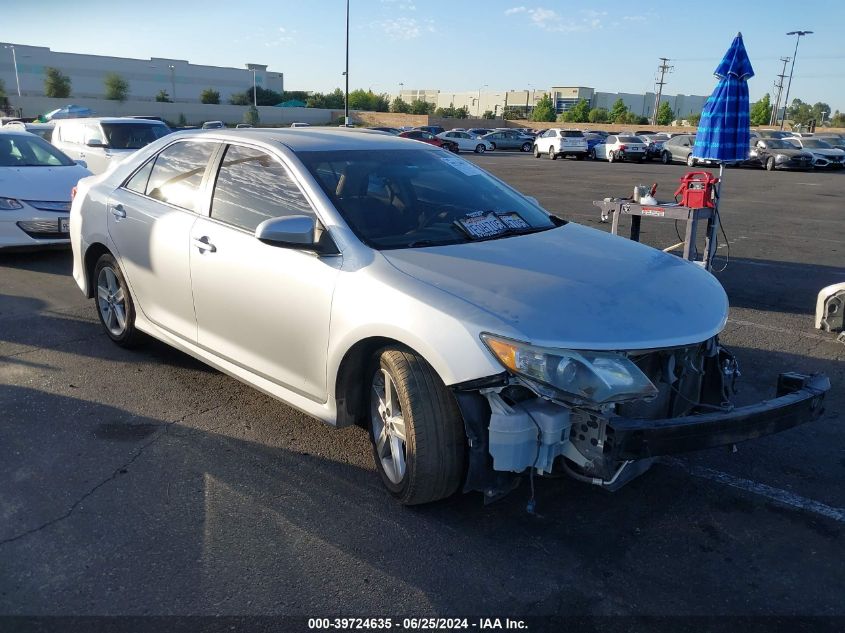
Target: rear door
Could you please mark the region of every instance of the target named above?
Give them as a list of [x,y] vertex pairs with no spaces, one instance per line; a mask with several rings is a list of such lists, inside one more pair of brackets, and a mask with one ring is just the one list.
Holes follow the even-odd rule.
[[108,230],[138,308],[155,325],[190,342],[196,342],[196,322],[191,291],[189,256],[190,229],[198,218],[197,211],[203,207],[203,198],[210,160],[220,147],[219,143],[206,141],[179,141],[168,146],[134,173],[110,198],[108,204]]
[[263,243],[254,237],[255,228],[265,219],[290,215],[315,215],[313,208],[285,165],[265,150],[244,145],[229,145],[222,159],[213,189],[210,216],[199,219],[191,230],[190,265],[199,344],[217,355],[262,377],[319,402],[326,401],[326,363],[331,303],[336,277],[342,260],[339,256],[319,257],[313,253]]

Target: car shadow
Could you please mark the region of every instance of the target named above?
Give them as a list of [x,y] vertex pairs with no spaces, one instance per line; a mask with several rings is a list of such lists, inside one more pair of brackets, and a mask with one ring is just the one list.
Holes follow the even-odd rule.
[[5,267],[63,276],[64,275],[70,276],[72,269],[72,253],[69,246],[43,248],[20,250],[0,250],[0,267]]

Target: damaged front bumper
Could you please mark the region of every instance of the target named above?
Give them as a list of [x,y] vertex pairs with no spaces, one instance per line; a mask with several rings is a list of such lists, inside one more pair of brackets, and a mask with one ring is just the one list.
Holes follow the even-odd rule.
[[574,407],[540,398],[507,404],[499,395],[508,378],[503,375],[469,385],[456,385],[454,391],[464,419],[469,448],[469,465],[464,491],[479,490],[489,503],[516,487],[520,473],[532,470],[540,474],[551,471],[556,459],[565,471],[577,479],[615,490],[648,469],[656,457],[734,444],[779,432],[816,419],[822,415],[824,396],[830,388],[830,380],[822,374],[810,375],[788,373],[779,375],[776,397],[753,405],[665,419],[638,419]]

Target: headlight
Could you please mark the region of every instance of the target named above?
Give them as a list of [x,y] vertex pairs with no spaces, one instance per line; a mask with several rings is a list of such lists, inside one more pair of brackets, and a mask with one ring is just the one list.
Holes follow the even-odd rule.
[[775,157],[776,162],[785,162],[789,160],[789,157],[785,155],[781,154],[777,154]]
[[0,211],[4,211],[15,210],[23,208],[23,205],[17,200],[12,198],[8,198],[0,197]]
[[494,336],[486,333],[481,335],[482,340],[504,366],[513,373],[545,384],[576,398],[596,404],[641,399],[657,395],[657,389],[635,364],[626,357],[617,353],[578,351],[537,347],[521,342]]

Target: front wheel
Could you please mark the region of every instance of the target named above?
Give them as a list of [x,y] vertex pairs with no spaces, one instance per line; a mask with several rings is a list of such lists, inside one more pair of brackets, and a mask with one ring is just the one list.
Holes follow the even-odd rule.
[[765,165],[766,170],[771,171],[775,170],[775,160],[773,157],[769,157]]
[[669,165],[671,162],[671,156],[669,152],[665,151],[661,153],[661,162],[665,165]]
[[588,154],[590,159],[592,160],[596,160],[597,158],[595,149],[590,149]]
[[486,149],[485,145],[481,144],[478,144],[475,148],[475,153],[483,153],[487,150]]
[[385,486],[395,498],[405,505],[414,505],[435,501],[452,495],[459,486],[465,470],[465,436],[462,419],[453,395],[426,361],[412,351],[388,347],[377,354],[369,374],[370,394],[370,432],[376,466]]
[[696,164],[696,160],[691,153],[690,155],[688,155],[686,163],[688,167],[694,167]]
[[96,300],[98,317],[107,335],[117,344],[124,347],[132,347],[138,343],[142,335],[135,327],[135,315],[134,304],[125,279],[119,266],[111,254],[106,253],[101,256],[95,265],[94,276],[96,283]]
[[527,152],[531,151],[532,146],[531,143],[527,142],[521,146],[521,151],[523,152]]
[[550,159],[555,161],[558,157],[557,153],[555,151],[554,147],[550,147],[548,153]]

